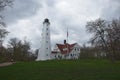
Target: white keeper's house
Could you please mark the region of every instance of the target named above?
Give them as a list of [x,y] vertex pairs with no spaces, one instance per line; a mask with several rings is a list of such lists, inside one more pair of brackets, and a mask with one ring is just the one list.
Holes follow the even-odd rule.
[[51,58],[54,59],[78,59],[80,55],[80,46],[76,43],[70,44],[66,43],[66,40],[64,40],[64,44],[56,44],[51,54]]

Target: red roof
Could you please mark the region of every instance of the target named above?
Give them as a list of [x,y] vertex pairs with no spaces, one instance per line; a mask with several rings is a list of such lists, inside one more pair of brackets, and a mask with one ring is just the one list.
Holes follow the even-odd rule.
[[65,43],[67,44],[56,44],[58,48],[62,54],[68,54],[72,51],[74,46],[75,46],[76,43],[72,44]]

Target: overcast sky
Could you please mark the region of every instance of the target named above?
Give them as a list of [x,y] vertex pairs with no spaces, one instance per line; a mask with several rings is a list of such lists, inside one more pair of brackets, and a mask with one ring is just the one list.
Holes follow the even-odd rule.
[[81,45],[89,40],[90,36],[90,34],[86,32],[85,26],[87,21],[94,20],[100,17],[101,18],[109,20],[120,17],[120,0],[15,0],[13,5],[12,8],[6,8],[6,9],[3,13],[4,17],[5,15],[4,21],[6,22],[7,26],[7,30],[10,32],[6,39],[5,44],[7,44],[6,42],[11,38],[16,37],[20,39],[26,39],[30,41],[32,46],[32,48],[37,49],[35,48],[40,48],[41,32],[42,28],[42,24],[45,18],[47,18],[50,20],[51,26],[50,25],[51,31],[51,39],[52,47],[57,43],[63,43],[63,40],[67,38],[66,37],[67,26],[69,30],[69,43],[73,43],[76,42],[80,44]]

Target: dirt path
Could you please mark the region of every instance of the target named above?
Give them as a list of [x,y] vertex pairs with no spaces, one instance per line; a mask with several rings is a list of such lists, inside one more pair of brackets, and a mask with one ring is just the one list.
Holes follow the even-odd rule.
[[15,62],[6,62],[4,63],[0,63],[0,67],[11,65]]

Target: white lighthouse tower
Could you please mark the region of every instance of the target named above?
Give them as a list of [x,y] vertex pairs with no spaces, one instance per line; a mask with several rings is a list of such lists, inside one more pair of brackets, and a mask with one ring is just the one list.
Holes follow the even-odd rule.
[[51,51],[51,47],[50,34],[50,24],[49,19],[46,18],[43,23],[42,35],[40,36],[42,36],[41,41],[41,46],[39,50],[38,56],[37,57],[37,61],[42,60],[50,60],[51,58],[50,59]]

